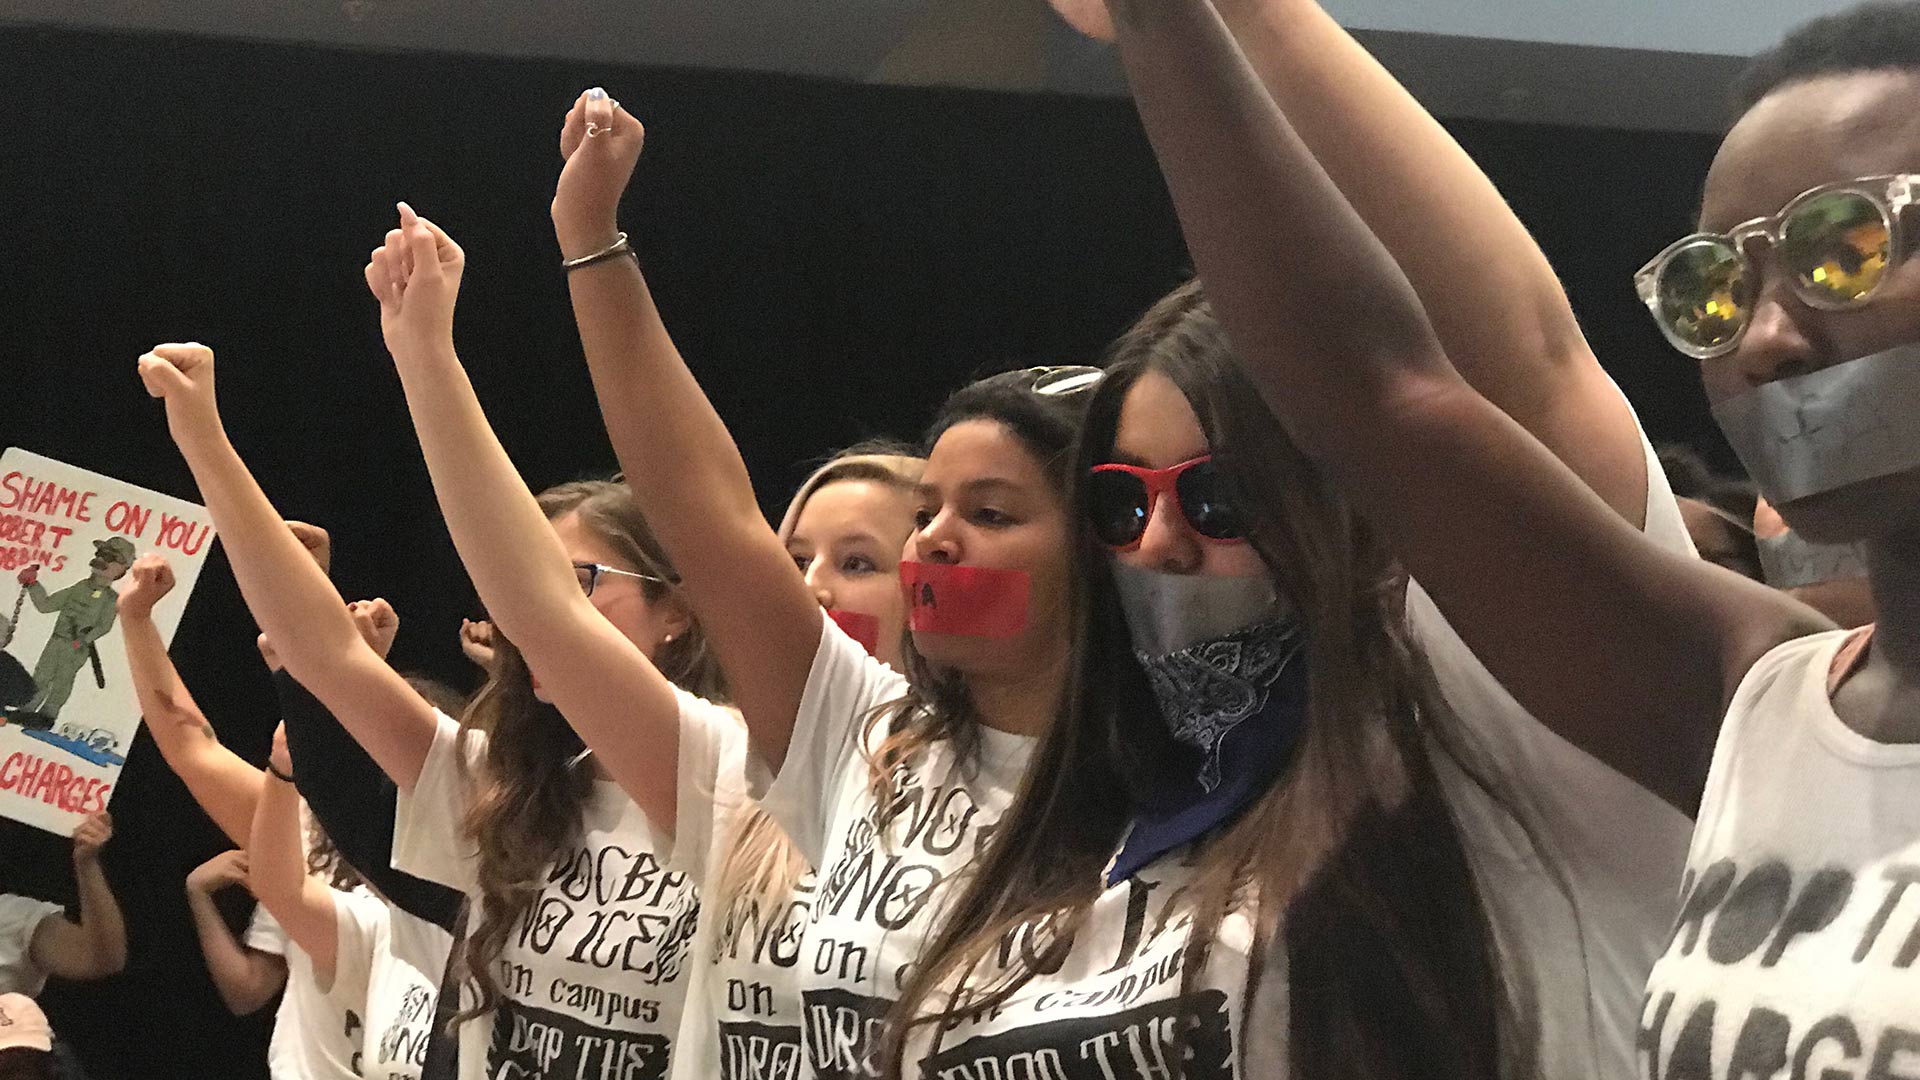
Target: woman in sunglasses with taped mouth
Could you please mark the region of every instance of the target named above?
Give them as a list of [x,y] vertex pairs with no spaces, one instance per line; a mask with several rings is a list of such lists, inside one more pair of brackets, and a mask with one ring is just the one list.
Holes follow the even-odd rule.
[[[1920,4],[1874,4],[1808,24],[1753,66],[1742,86],[1741,110],[1707,177],[1700,231],[1668,249],[1640,274],[1640,287],[1668,338],[1698,361],[1713,412],[1770,502],[1809,541],[1861,544],[1881,618],[1877,631],[1844,633],[1806,606],[1723,569],[1661,550],[1618,520],[1534,425],[1517,423],[1471,374],[1491,357],[1527,358],[1535,342],[1512,338],[1476,355],[1447,338],[1445,310],[1419,286],[1421,267],[1308,150],[1306,114],[1264,93],[1209,0],[1117,6],[1123,57],[1198,266],[1244,370],[1302,448],[1330,471],[1503,686],[1565,740],[1682,810],[1698,811],[1673,930],[1653,967],[1640,1010],[1625,1032],[1637,1061],[1612,1075],[1713,1078],[1792,1075],[1897,1076],[1920,1043],[1920,728],[1920,431],[1920,270],[1907,255],[1916,232],[1908,171],[1920,167]],[[1636,842],[1641,825],[1596,801],[1590,828]],[[1316,272],[1327,250],[1344,255],[1338,281]],[[1518,301],[1482,305],[1489,318]]]
[[[1117,343],[1082,432],[1077,503],[1094,549],[1073,709],[1039,746],[1027,787],[897,1009],[890,1065],[903,1075],[1010,1076],[1019,1060],[1061,1062],[1066,1076],[1177,1075],[1189,1080],[1253,1077],[1614,1077],[1630,1072],[1640,992],[1671,927],[1691,822],[1643,780],[1564,740],[1505,693],[1348,501],[1340,475],[1313,462],[1265,405],[1196,282],[1163,299]],[[1629,406],[1598,366],[1546,261],[1490,183],[1451,139],[1319,6],[1300,0],[1214,3],[1260,73],[1257,90],[1317,118],[1304,138],[1413,275],[1474,385],[1555,452],[1622,527],[1691,557],[1683,520]]]

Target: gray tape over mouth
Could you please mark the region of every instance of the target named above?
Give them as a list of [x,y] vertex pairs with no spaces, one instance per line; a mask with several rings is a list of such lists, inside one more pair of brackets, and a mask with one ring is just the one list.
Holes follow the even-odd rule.
[[1156,658],[1186,649],[1202,642],[1218,639],[1279,616],[1286,610],[1269,577],[1228,577],[1193,574],[1170,574],[1137,568],[1115,560],[1111,565],[1135,653]]
[[1712,412],[1733,448],[1766,499],[1778,505],[1864,481],[1920,468],[1920,343],[1914,343],[1788,379],[1771,382],[1717,404]]
[[1756,542],[1764,580],[1767,584],[1780,589],[1797,588],[1836,580],[1867,577],[1866,565],[1857,544],[1813,544],[1791,531],[1776,536],[1758,538]]

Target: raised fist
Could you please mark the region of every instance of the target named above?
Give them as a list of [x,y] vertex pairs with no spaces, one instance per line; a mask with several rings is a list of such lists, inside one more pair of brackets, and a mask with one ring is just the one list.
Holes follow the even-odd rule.
[[387,655],[397,634],[399,620],[396,612],[386,600],[379,598],[357,601],[348,604],[349,611],[363,638],[372,649],[383,658]]
[[218,431],[220,424],[214,390],[214,355],[211,349],[197,343],[159,345],[140,357],[137,363],[138,371],[149,394],[164,401],[170,430],[176,442]]
[[185,880],[188,891],[210,896],[229,886],[246,883],[249,867],[246,850],[233,849],[215,856],[194,869]]
[[150,553],[137,558],[129,572],[131,584],[118,595],[117,610],[123,617],[142,618],[149,617],[154,606],[171,591],[175,584],[175,577],[167,560],[158,554]]
[[418,215],[404,202],[398,204],[400,227],[387,232],[383,246],[373,250],[364,272],[368,286],[380,304],[383,337],[395,361],[404,363],[429,348],[443,346],[451,349],[453,314],[464,269],[464,252],[442,229]]
[[484,670],[490,670],[494,654],[494,627],[488,620],[474,621],[463,619],[459,634],[461,649],[471,662]]
[[330,570],[331,545],[330,537],[326,529],[304,522],[289,520],[285,524],[307,552],[312,556],[324,573]]
[[565,161],[551,208],[557,238],[564,258],[575,258],[604,248],[616,240],[619,200],[629,183],[644,144],[644,127],[599,87],[582,92],[563,122],[560,150]]
[[111,816],[105,811],[99,811],[82,821],[72,836],[74,857],[76,861],[96,861],[102,848],[111,838],[113,830]]
[[37,583],[38,572],[40,567],[37,563],[26,567],[17,574],[17,581],[22,586],[30,586]]

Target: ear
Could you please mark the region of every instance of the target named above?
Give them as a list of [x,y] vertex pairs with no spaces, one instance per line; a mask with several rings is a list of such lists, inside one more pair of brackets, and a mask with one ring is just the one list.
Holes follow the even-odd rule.
[[693,628],[693,615],[682,588],[673,587],[655,605],[656,615],[663,635],[671,635],[676,640],[683,638]]

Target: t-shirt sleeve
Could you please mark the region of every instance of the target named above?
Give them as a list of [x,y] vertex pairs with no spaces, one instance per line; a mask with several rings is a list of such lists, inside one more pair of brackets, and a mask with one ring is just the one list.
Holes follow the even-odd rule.
[[769,786],[749,785],[812,866],[821,864],[835,807],[840,803],[847,771],[867,769],[861,741],[878,708],[905,695],[906,679],[871,657],[863,646],[843,632],[823,611],[821,640],[801,700],[784,763]]
[[264,904],[257,904],[241,941],[248,949],[279,956],[286,956],[287,939],[283,929]]
[[437,725],[432,745],[413,790],[401,792],[396,802],[392,868],[470,894],[477,891],[477,851],[461,827],[467,804],[467,782],[458,756],[463,752],[477,756],[480,736],[476,734],[463,738],[457,721],[435,710]]
[[365,750],[319,700],[282,669],[273,676],[302,798],[349,865],[398,907],[444,927],[451,926],[463,897],[451,889],[395,871],[390,864],[394,841],[396,787]]
[[64,917],[64,910],[61,905],[20,895],[0,895],[0,953],[12,952],[21,957],[23,963],[31,965],[31,946],[33,938],[40,925],[48,918]]
[[[1665,837],[1685,827],[1684,816],[1630,780],[1553,732],[1523,707],[1474,654],[1417,581],[1407,588],[1406,623],[1428,660],[1445,703],[1462,732],[1473,760],[1462,764],[1491,770],[1506,788],[1527,793],[1533,826],[1568,859],[1583,851],[1632,861],[1632,852],[1611,850],[1631,847],[1637,834],[1651,848],[1650,833]],[[1695,553],[1670,487],[1644,430],[1639,432],[1647,466],[1646,536],[1664,549],[1692,557]],[[1630,819],[1645,824],[1648,831],[1595,826]]]
[[385,947],[386,921],[391,915],[383,902],[364,894],[332,890],[336,932],[334,978],[329,993],[344,1001],[360,1001],[367,997],[376,952]]
[[750,801],[748,772],[750,758],[745,727],[737,713],[681,691],[675,822],[673,833],[655,829],[657,853],[670,871],[686,874],[692,881],[705,882],[712,846],[740,809]]

